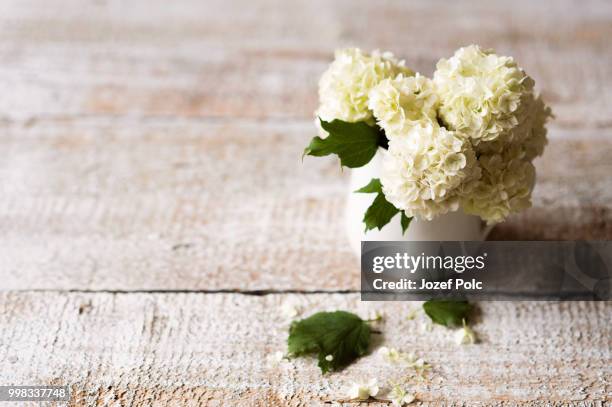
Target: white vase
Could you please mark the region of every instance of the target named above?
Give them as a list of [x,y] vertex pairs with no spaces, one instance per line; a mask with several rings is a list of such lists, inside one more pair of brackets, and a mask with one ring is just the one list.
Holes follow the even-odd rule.
[[372,178],[380,178],[380,172],[383,150],[379,149],[373,159],[365,166],[352,169],[347,201],[346,216],[346,229],[351,246],[354,252],[359,256],[361,252],[361,241],[481,241],[485,239],[491,228],[485,226],[484,222],[477,216],[465,214],[460,208],[458,211],[439,216],[430,221],[414,218],[405,234],[402,233],[399,214],[395,216],[389,223],[380,230],[376,229],[365,232],[365,226],[363,222],[364,215],[374,198],[374,194],[362,193],[354,193],[354,191],[368,184]]

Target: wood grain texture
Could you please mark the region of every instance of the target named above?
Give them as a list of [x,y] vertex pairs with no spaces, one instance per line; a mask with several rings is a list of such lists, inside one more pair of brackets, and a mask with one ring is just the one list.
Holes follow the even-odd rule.
[[344,388],[351,379],[377,377],[382,383],[409,373],[371,355],[340,373],[322,377],[312,360],[300,360],[271,369],[264,360],[272,352],[284,349],[288,320],[278,314],[282,302],[298,302],[307,314],[324,309],[343,308],[365,314],[376,308],[386,313],[384,344],[420,354],[435,367],[431,379],[424,382],[407,381],[424,405],[609,405],[611,396],[611,303],[485,303],[475,327],[483,342],[477,346],[456,348],[445,329],[422,330],[423,315],[413,322],[405,318],[412,303],[361,303],[355,294],[280,294],[276,295],[145,293],[141,291],[355,290],[359,286],[357,261],[348,248],[343,227],[346,177],[334,159],[298,159],[312,133],[317,81],[338,46],[390,49],[418,71],[430,75],[437,60],[463,45],[475,42],[513,56],[533,78],[557,117],[551,128],[551,144],[538,165],[538,179],[533,208],[495,228],[492,239],[611,239],[612,107],[612,2],[600,0],[481,2],[326,0],[273,1],[184,0],[171,2],[100,0],[5,0],[0,3],[0,255],[0,384],[72,384],[74,406],[244,406],[327,405],[344,400]]
[[4,196],[16,198],[2,200],[0,224],[0,258],[5,266],[0,271],[5,289],[36,288],[145,290],[150,289],[247,289],[336,288],[353,286],[357,279],[357,262],[345,241],[342,224],[345,187],[339,166],[332,160],[301,161],[302,150],[313,130],[313,124],[212,121],[182,123],[178,121],[115,121],[110,125],[94,120],[80,123],[44,122],[25,130],[8,128],[3,137],[10,158],[0,164],[5,175]]
[[[77,120],[42,120],[26,125],[5,125],[0,136],[0,148],[8,154],[0,164],[2,197],[0,204],[0,276],[4,289],[173,290],[284,290],[359,289],[358,262],[349,249],[344,230],[344,208],[347,190],[345,176],[334,157],[300,161],[300,153],[315,130],[311,121],[193,120],[108,120],[94,118]],[[586,131],[553,129],[547,154],[537,162],[539,176],[532,209],[496,227],[492,239],[538,240],[543,239],[608,239],[612,237],[612,161],[612,140]]]
[[[599,405],[611,397],[612,357],[609,340],[612,333],[612,303],[574,303],[500,302],[482,304],[482,312],[474,326],[482,341],[479,345],[459,347],[452,342],[453,331],[438,326],[429,332],[422,328],[427,316],[420,313],[414,321],[405,317],[417,303],[362,303],[357,295],[327,294],[248,296],[237,294],[186,294],[26,293],[0,293],[1,314],[0,383],[43,382],[72,385],[75,405],[123,406],[128,405],[167,406],[205,405],[268,406],[314,405],[345,400],[346,388],[353,379],[376,377],[383,384],[393,379],[405,383],[425,405],[451,401],[459,395],[466,405],[540,405],[563,402],[579,405]],[[271,366],[266,357],[276,351],[285,351],[288,319],[280,314],[284,302],[296,304],[305,315],[325,309],[349,309],[365,317],[375,311],[383,312],[385,318],[371,351],[375,351],[381,343],[420,356],[433,365],[426,381],[405,378],[411,374],[410,368],[389,364],[374,352],[339,373],[322,376],[314,359],[300,359]]]
[[310,117],[316,106],[316,82],[329,62],[335,48],[352,45],[368,49],[379,48],[392,51],[406,60],[409,66],[425,74],[432,74],[437,59],[450,56],[458,46],[477,43],[515,57],[533,77],[557,115],[559,123],[569,127],[607,128],[611,127],[612,61],[609,39],[612,34],[612,3],[603,0],[538,2],[523,0],[508,2],[481,2],[476,0],[449,4],[426,0],[385,2],[308,0],[287,2],[267,0],[253,4],[240,1],[196,0],[154,4],[147,0],[132,1],[128,4],[115,0],[57,0],[51,8],[42,0],[6,0],[0,6],[0,89],[0,114],[9,120],[54,116],[121,114],[156,116],[254,117],[301,118]]

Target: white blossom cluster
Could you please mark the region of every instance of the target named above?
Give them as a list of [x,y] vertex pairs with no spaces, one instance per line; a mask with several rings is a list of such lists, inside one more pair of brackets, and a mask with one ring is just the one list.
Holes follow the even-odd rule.
[[381,175],[381,181],[386,199],[409,216],[419,215],[429,221],[437,215],[457,210],[460,204],[457,192],[479,175],[479,168],[475,165],[476,158],[468,139],[459,134],[445,129],[432,122],[413,126],[405,133],[390,138],[388,151],[385,152]]
[[320,105],[316,113],[317,116],[326,121],[337,119],[349,122],[367,121],[373,124],[374,122],[372,113],[368,106],[370,90],[383,80],[389,78],[395,78],[398,74],[407,75],[413,75],[412,71],[404,67],[404,62],[396,60],[390,52],[381,53],[376,51],[368,55],[355,48],[351,48],[336,51],[334,60],[328,69],[322,76],[319,83],[319,91]]
[[534,81],[510,58],[473,45],[458,49],[450,59],[440,59],[432,79],[414,73],[387,53],[366,54],[357,49],[347,49],[336,52],[336,59],[322,77],[319,86],[320,106],[316,113],[323,120],[363,121],[380,126],[389,140],[388,150],[384,152],[383,163],[380,179],[386,199],[409,216],[415,216],[430,220],[436,216],[461,208],[467,213],[477,215],[491,224],[503,221],[509,215],[529,207],[535,179],[534,158],[541,155],[547,142],[545,125],[552,112],[534,92]]

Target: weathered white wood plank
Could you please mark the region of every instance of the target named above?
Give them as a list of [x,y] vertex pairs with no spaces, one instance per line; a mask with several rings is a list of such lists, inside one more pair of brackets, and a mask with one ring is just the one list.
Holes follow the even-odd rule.
[[[326,401],[344,400],[345,389],[352,379],[375,377],[382,383],[392,380],[402,381],[424,402],[463,402],[467,404],[506,405],[543,405],[547,402],[600,402],[611,397],[612,355],[610,344],[612,321],[612,303],[520,303],[500,302],[482,304],[482,313],[474,327],[482,341],[479,345],[459,347],[452,342],[452,331],[437,326],[430,332],[421,327],[427,318],[420,312],[414,321],[405,317],[417,303],[361,303],[358,295],[286,295],[248,296],[236,294],[148,294],[16,293],[0,293],[0,383],[39,383],[70,384],[74,392],[73,405],[138,406],[234,405],[255,406],[319,405]],[[365,317],[374,310],[383,312],[386,320],[379,328],[385,335],[377,338],[372,350],[383,344],[417,354],[433,365],[428,380],[405,379],[411,369],[387,363],[374,352],[341,372],[322,376],[313,359],[300,359],[272,368],[265,358],[275,351],[284,351],[289,320],[281,315],[281,304],[290,301],[302,307],[304,316],[325,309],[344,309],[356,312]]]
[[598,0],[581,1],[579,5],[570,0],[558,1],[467,2],[444,4],[427,0],[386,2],[309,0],[287,2],[266,0],[253,4],[240,1],[210,1],[186,0],[171,3],[142,0],[132,2],[63,0],[54,2],[53,8],[41,0],[9,0],[0,4],[0,116],[10,120],[51,116],[113,114],[177,116],[278,117],[310,117],[316,106],[316,82],[330,60],[335,48],[349,45],[390,50],[407,60],[409,66],[430,75],[438,58],[449,56],[458,46],[479,43],[515,57],[534,78],[557,114],[559,124],[569,127],[609,128],[612,124],[609,114],[612,106],[612,52],[608,44],[612,33],[612,3]]
[[345,241],[343,223],[345,188],[338,163],[333,160],[300,160],[303,149],[315,129],[312,123],[276,123],[221,121],[115,121],[109,125],[104,119],[82,122],[41,122],[28,128],[4,127],[0,143],[6,154],[0,164],[2,199],[0,203],[0,271],[3,289],[38,288],[87,289],[263,289],[350,287],[357,281],[357,262]]
[[[311,121],[270,122],[223,120],[176,120],[83,119],[79,120],[42,120],[22,126],[17,124],[1,126],[0,147],[5,156],[0,162],[0,279],[3,289],[108,289],[112,290],[235,289],[355,289],[359,286],[358,263],[350,251],[344,232],[344,204],[347,191],[346,181],[335,157],[300,160],[302,149],[315,131]],[[612,187],[610,183],[612,143],[605,133],[595,142],[596,135],[582,130],[552,130],[550,147],[540,162],[533,209],[495,228],[494,239],[612,239]]]
[[[254,4],[228,1],[132,2],[59,0],[50,5],[39,0],[10,0],[0,2],[0,194],[0,289],[164,290],[265,289],[357,289],[358,267],[347,246],[342,226],[345,185],[334,159],[299,162],[300,152],[313,131],[310,118],[316,104],[316,82],[336,47],[349,45],[392,50],[420,72],[430,74],[437,59],[473,41],[514,56],[536,80],[557,115],[552,143],[540,166],[534,208],[498,227],[492,237],[503,239],[612,238],[610,136],[612,3],[600,1],[531,2],[527,1],[440,3],[421,0],[409,2],[260,1]],[[300,301],[308,313],[328,307],[367,311],[370,306],[382,309],[388,317],[384,330],[387,344],[420,354],[435,366],[432,381],[409,384],[426,403],[450,402],[544,405],[550,402],[592,403],[611,398],[610,303],[488,303],[476,328],[484,340],[480,346],[457,349],[442,328],[429,333],[420,329],[422,320],[406,321],[407,304],[362,304],[356,295],[297,295],[112,294],[1,292],[0,305],[0,383],[73,383],[73,405],[315,405],[340,399],[350,378],[377,376],[382,382],[403,375],[371,355],[342,373],[321,377],[313,361],[299,361],[273,369],[265,365],[265,355],[283,348],[288,321],[276,314],[283,301]]]

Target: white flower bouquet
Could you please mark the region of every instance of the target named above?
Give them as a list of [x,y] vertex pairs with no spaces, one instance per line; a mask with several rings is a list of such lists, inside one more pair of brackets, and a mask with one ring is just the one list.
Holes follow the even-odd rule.
[[337,50],[334,60],[320,79],[319,88],[320,105],[316,113],[321,135],[312,139],[304,154],[313,156],[338,155],[343,166],[355,168],[367,165],[379,151],[382,156],[379,176],[356,192],[378,194],[364,216],[366,230],[383,228],[397,213],[401,214],[401,225],[404,233],[413,217],[428,220],[461,209],[467,214],[476,215],[491,225],[502,221],[512,214],[529,207],[535,180],[534,158],[542,154],[547,141],[545,125],[552,112],[534,91],[534,81],[510,58],[473,45],[458,49],[451,58],[438,61],[433,79],[413,72],[389,53],[366,54],[358,49]]

